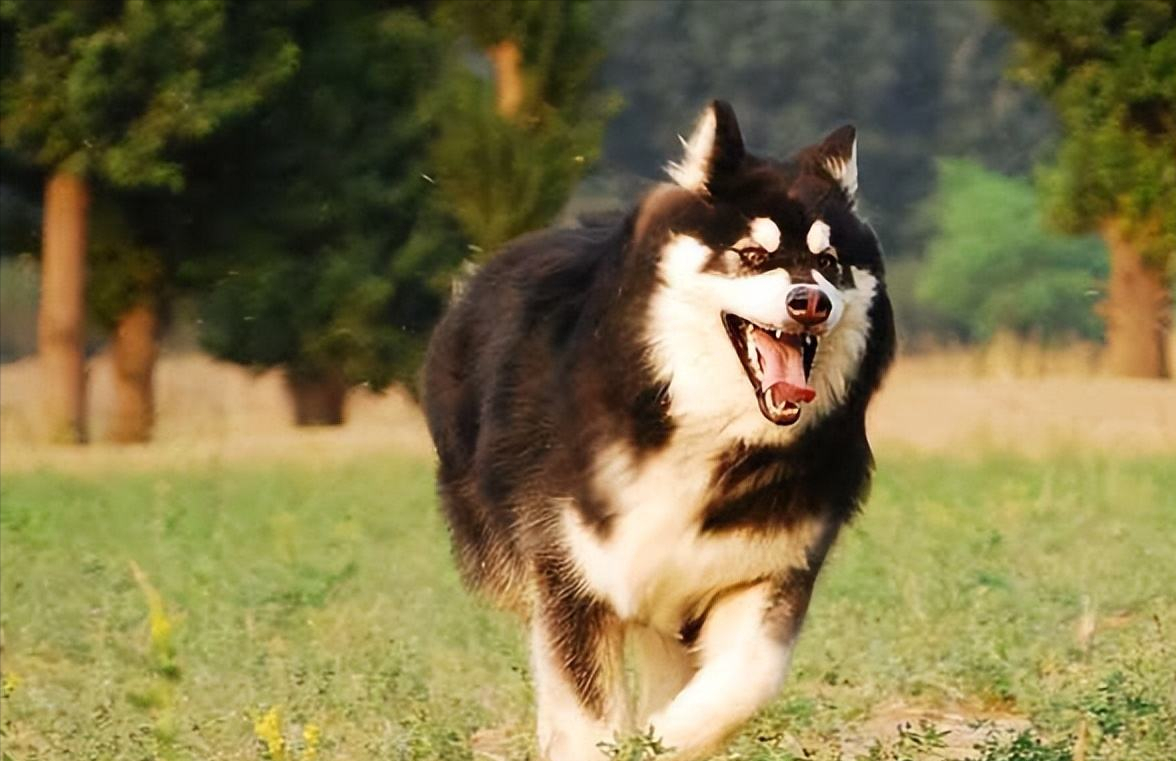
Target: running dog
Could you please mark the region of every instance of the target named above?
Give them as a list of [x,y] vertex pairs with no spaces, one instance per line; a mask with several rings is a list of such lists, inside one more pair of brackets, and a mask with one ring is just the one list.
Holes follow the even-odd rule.
[[[855,130],[847,125],[782,162],[747,153],[732,107],[718,100],[706,108],[665,184],[652,189],[629,213],[567,229],[537,232],[510,243],[469,280],[435,331],[426,359],[423,390],[428,423],[439,458],[438,486],[460,570],[469,585],[524,616],[529,625],[540,755],[549,761],[600,761],[599,744],[630,732],[652,732],[678,761],[710,752],[780,690],[818,572],[833,541],[864,500],[872,470],[864,413],[894,354],[895,334],[879,242],[855,210],[858,179]],[[630,701],[623,664],[627,638],[636,661],[638,692]]]

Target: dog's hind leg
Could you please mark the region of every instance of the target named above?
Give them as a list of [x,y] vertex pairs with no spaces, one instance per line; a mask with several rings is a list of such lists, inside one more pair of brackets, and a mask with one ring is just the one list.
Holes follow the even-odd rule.
[[531,618],[531,657],[537,707],[539,757],[545,761],[600,761],[604,756],[598,744],[614,740],[615,735],[627,730],[627,702],[623,671],[624,626],[607,605],[591,597],[553,561],[552,568],[537,568],[537,596]]

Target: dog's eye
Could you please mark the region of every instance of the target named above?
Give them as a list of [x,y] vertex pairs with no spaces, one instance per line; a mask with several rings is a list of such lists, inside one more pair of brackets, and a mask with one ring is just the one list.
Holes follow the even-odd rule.
[[768,254],[764,248],[752,245],[753,246],[743,246],[731,249],[735,253],[739,255],[744,261],[753,264],[761,262],[765,260]]
[[818,268],[823,270],[835,268],[839,264],[837,257],[828,251],[826,251],[814,256],[815,263]]

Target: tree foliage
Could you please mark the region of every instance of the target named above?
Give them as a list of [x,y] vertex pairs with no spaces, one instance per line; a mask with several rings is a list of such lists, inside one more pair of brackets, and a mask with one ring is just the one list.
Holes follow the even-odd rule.
[[[198,143],[257,106],[295,71],[298,52],[285,32],[285,19],[303,3],[254,3],[237,0],[1,0],[0,11],[0,145],[5,150],[4,162],[40,168],[45,176],[38,337],[45,427],[51,437],[80,442],[86,440],[84,335],[87,304],[107,327],[121,322],[123,313],[137,309],[139,334],[124,329],[115,333],[116,374],[130,383],[117,383],[121,410],[129,389],[148,407],[163,267],[161,250],[147,240],[157,220],[135,207],[120,208],[118,192],[152,189],[180,192],[188,179],[177,153],[185,146]],[[145,438],[149,433],[150,409],[139,409],[133,417],[144,423],[131,438]],[[137,368],[132,378],[120,374],[129,364]]]
[[[217,356],[257,368],[282,366],[294,377],[341,373],[347,383],[385,384],[410,378],[447,289],[445,276],[473,239],[488,248],[551,219],[563,205],[581,172],[594,160],[604,123],[593,79],[600,57],[598,12],[585,2],[414,3],[389,0],[285,1],[1,0],[4,161],[84,175],[91,190],[89,306],[107,328],[138,303],[162,308],[179,286],[199,293],[202,343]],[[505,37],[519,45],[525,95],[516,114],[501,116],[494,107],[494,85],[468,53]]]
[[610,125],[605,139],[606,171],[613,174],[613,185],[636,186],[624,173],[636,172],[643,180],[662,179],[664,162],[677,149],[676,133],[687,133],[702,104],[715,96],[731,101],[740,115],[749,146],[770,155],[783,155],[849,121],[858,125],[863,209],[880,231],[891,257],[920,255],[931,228],[917,210],[933,190],[937,155],[965,156],[1001,172],[1026,172],[1052,135],[1053,123],[1046,105],[1030,89],[1002,80],[1001,67],[1011,37],[978,2],[917,3],[879,0],[864,3],[815,0],[769,3],[734,0],[720,3],[672,0],[626,4],[613,32],[603,74],[606,85],[617,88],[627,106]]
[[[449,207],[470,240],[487,254],[508,239],[549,223],[565,204],[582,174],[597,160],[606,119],[614,108],[612,100],[601,91],[595,77],[604,54],[602,43],[602,14],[600,6],[579,0],[524,0],[490,1],[446,0],[439,4],[436,17],[450,37],[454,52],[430,106],[440,128],[430,154],[433,175]],[[494,75],[486,71],[480,55],[488,48],[505,42],[518,45],[523,93],[517,114],[501,114],[496,97]]]
[[120,317],[135,305],[147,305],[155,312],[166,306],[171,288],[170,275],[176,265],[162,244],[157,228],[159,219],[150,215],[151,205],[135,200],[136,196],[124,196],[109,188],[105,193],[98,193],[92,208],[89,233],[87,305],[89,313],[98,326],[109,333],[117,324]]
[[182,245],[191,251],[183,275],[206,291],[202,299],[202,343],[218,357],[260,368],[282,366],[293,376],[314,377],[341,371],[347,384],[366,382],[376,387],[412,377],[427,328],[439,313],[444,292],[442,276],[464,252],[459,240],[448,231],[432,185],[424,179],[424,157],[432,129],[421,101],[435,81],[442,52],[437,35],[415,11],[365,2],[331,2],[308,6],[292,27],[301,62],[298,72],[257,112],[186,158],[200,168],[185,199]]
[[931,216],[939,225],[929,244],[927,260],[918,273],[917,299],[964,326],[970,338],[984,340],[1001,331],[1010,331],[1026,338],[1049,341],[1075,337],[1098,338],[1102,329],[1091,308],[1106,271],[1106,249],[1096,237],[1068,238],[1047,232],[1032,183],[992,172],[966,160],[941,160],[938,165],[938,188],[931,201]]
[[1176,267],[1176,4],[1169,0],[1043,0],[1028,3],[1009,0],[993,3],[998,15],[1018,37],[1015,76],[1044,92],[1056,108],[1066,132],[1055,159],[1042,173],[1051,219],[1066,231],[1093,232],[1110,219],[1126,225],[1130,236],[1140,241],[1143,254],[1156,268]]
[[292,74],[297,64],[297,49],[271,20],[287,13],[285,4],[234,2],[230,0],[190,0],[186,2],[148,2],[144,0],[4,0],[0,7],[0,23],[4,28],[3,86],[0,98],[0,136],[5,147],[27,162],[106,180],[120,186],[160,186],[176,190],[184,184],[183,172],[170,153],[178,145],[206,137],[227,120],[247,112]]

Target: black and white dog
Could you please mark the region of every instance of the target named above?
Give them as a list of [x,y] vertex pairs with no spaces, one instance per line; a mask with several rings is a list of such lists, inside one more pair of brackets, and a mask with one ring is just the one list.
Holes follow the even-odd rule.
[[[848,125],[782,163],[748,154],[731,106],[715,101],[704,112],[679,161],[668,168],[674,183],[656,187],[626,216],[573,229],[539,232],[511,243],[473,277],[434,333],[425,368],[425,407],[439,458],[439,488],[461,570],[468,583],[529,620],[540,754],[551,761],[603,759],[598,744],[620,734],[650,729],[679,760],[703,756],[775,695],[781,685],[818,571],[840,528],[859,509],[873,469],[864,423],[865,410],[893,356],[895,338],[879,243],[854,210],[857,179],[855,132]],[[640,683],[634,706],[628,698],[623,661],[628,638]]]

